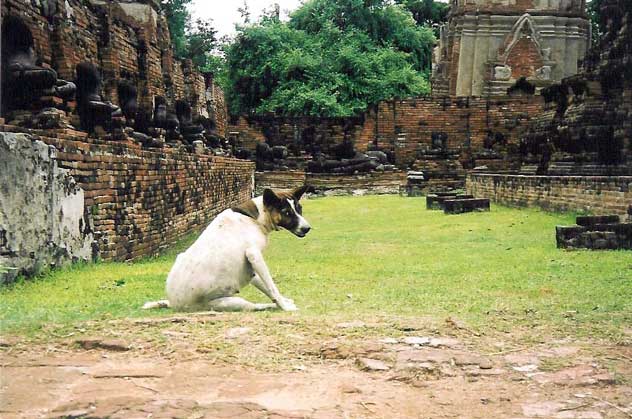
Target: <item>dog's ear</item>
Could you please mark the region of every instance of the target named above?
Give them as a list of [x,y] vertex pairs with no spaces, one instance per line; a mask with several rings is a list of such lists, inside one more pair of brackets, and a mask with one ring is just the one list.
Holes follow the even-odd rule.
[[292,191],[292,195],[297,201],[300,200],[304,193],[315,192],[315,190],[313,186],[309,185],[304,185],[302,186],[297,188]]
[[266,188],[263,194],[263,198],[264,206],[271,208],[280,206],[279,205],[281,200],[280,199],[272,189]]

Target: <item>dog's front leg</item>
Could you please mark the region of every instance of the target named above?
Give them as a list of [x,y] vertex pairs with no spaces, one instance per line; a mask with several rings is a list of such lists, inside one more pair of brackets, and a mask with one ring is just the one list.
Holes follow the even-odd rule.
[[256,286],[283,310],[286,311],[293,311],[298,310],[291,300],[284,298],[279,291],[272,279],[271,275],[262,255],[261,251],[255,248],[246,249],[246,256],[252,267],[256,275],[260,278],[262,287]]
[[[252,286],[253,285],[260,291],[271,299],[274,300],[274,298],[271,292],[270,292],[265,284],[257,274],[255,273],[251,281]],[[293,300],[284,296],[281,297],[293,304],[294,302]]]

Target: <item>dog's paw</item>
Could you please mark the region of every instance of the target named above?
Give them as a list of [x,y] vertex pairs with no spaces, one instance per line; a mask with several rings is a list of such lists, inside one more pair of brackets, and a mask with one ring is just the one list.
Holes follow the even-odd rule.
[[280,308],[284,311],[297,311],[298,309],[295,304],[293,300],[283,297],[282,297],[278,304]]

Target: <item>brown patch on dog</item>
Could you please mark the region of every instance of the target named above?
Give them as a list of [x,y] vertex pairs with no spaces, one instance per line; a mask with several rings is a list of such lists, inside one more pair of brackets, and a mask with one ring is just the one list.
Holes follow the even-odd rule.
[[259,211],[256,205],[253,200],[249,200],[237,206],[231,208],[233,211],[247,216],[252,218],[256,220],[259,216]]
[[275,225],[279,225],[282,218],[281,212],[283,207],[283,203],[286,197],[280,197],[287,194],[284,192],[276,192],[270,189],[265,189],[264,191],[263,198],[264,206],[270,215],[271,220]]

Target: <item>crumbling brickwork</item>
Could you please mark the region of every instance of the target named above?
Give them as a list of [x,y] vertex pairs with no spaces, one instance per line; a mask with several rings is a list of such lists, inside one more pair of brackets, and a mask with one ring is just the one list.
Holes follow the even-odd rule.
[[306,184],[313,185],[319,195],[353,195],[376,194],[398,194],[406,184],[406,174],[402,172],[391,172],[381,173],[377,172],[353,175],[345,175],[314,173],[307,173],[303,171],[268,171],[266,172],[256,172],[255,177],[255,188],[256,194],[261,194],[265,188],[280,189],[291,189]]
[[209,101],[206,94],[209,88],[206,78],[193,67],[190,61],[179,61],[174,58],[166,19],[162,13],[160,3],[156,0],[120,1],[101,2],[85,0],[52,0],[33,2],[21,0],[4,0],[1,5],[2,17],[15,16],[24,21],[33,35],[36,54],[43,64],[56,70],[60,78],[70,81],[75,80],[75,67],[82,62],[90,62],[100,69],[103,80],[102,95],[104,99],[120,105],[116,89],[120,80],[130,81],[138,90],[138,103],[140,111],[149,113],[153,111],[155,96],[166,97],[171,110],[176,100],[183,99],[191,105],[194,116],[215,116],[219,136],[225,136],[227,123],[223,93],[217,86],[213,87],[213,100]]
[[[134,142],[112,142],[88,137],[86,133],[68,130],[29,130],[30,137],[56,148],[56,164],[62,169],[66,169],[82,190],[86,211],[90,219],[90,233],[94,235],[97,255],[104,260],[129,260],[156,253],[190,232],[197,231],[206,226],[215,215],[226,208],[251,198],[253,190],[254,163],[248,161],[202,154],[194,154],[178,149],[145,150]],[[12,179],[0,177],[0,183],[12,182]],[[3,131],[12,131],[14,127],[0,126]]]
[[372,117],[331,118],[317,117],[282,117],[271,115],[261,116],[242,116],[231,118],[230,132],[236,133],[243,147],[254,152],[258,142],[266,141],[270,146],[281,145],[286,146],[300,153],[304,151],[311,153],[317,150],[327,152],[333,147],[340,144],[346,139],[351,139],[358,151],[365,152],[373,139],[374,133],[371,126],[366,124]]
[[434,149],[438,149],[450,153],[468,153],[462,157],[475,160],[470,165],[480,165],[492,160],[505,161],[499,169],[509,168],[509,148],[517,148],[522,133],[529,121],[542,110],[543,100],[536,96],[522,96],[524,97],[488,99],[466,97],[460,98],[417,98],[380,103],[375,124],[377,148],[391,150],[395,153],[397,164],[401,166],[411,165],[421,156]]
[[356,151],[363,152],[377,149],[391,153],[398,168],[414,168],[436,177],[446,177],[464,179],[465,169],[485,165],[490,170],[508,170],[519,166],[518,152],[520,139],[529,121],[543,109],[543,101],[540,96],[521,96],[490,99],[474,98],[414,98],[403,100],[384,101],[360,118],[320,118],[244,117],[234,118],[230,130],[239,140],[242,146],[254,152],[257,143],[264,141],[271,145],[284,145],[297,150],[297,154],[309,156],[317,149],[326,152],[347,138],[353,141]]
[[544,89],[542,93],[546,101],[545,111],[534,120],[524,138],[522,154],[525,163],[536,165],[540,173],[557,174],[614,175],[632,175],[632,70],[629,64],[632,59],[632,3],[624,0],[609,0],[602,3],[602,27],[607,28],[600,44],[588,54],[584,70],[579,74],[565,79],[560,83]]
[[632,200],[632,176],[543,176],[525,175],[483,174],[469,173],[467,179],[467,192],[477,197],[484,198],[489,198],[496,202],[509,205],[522,206],[537,206],[548,210],[569,211],[585,211],[596,214],[614,214],[625,215]]

